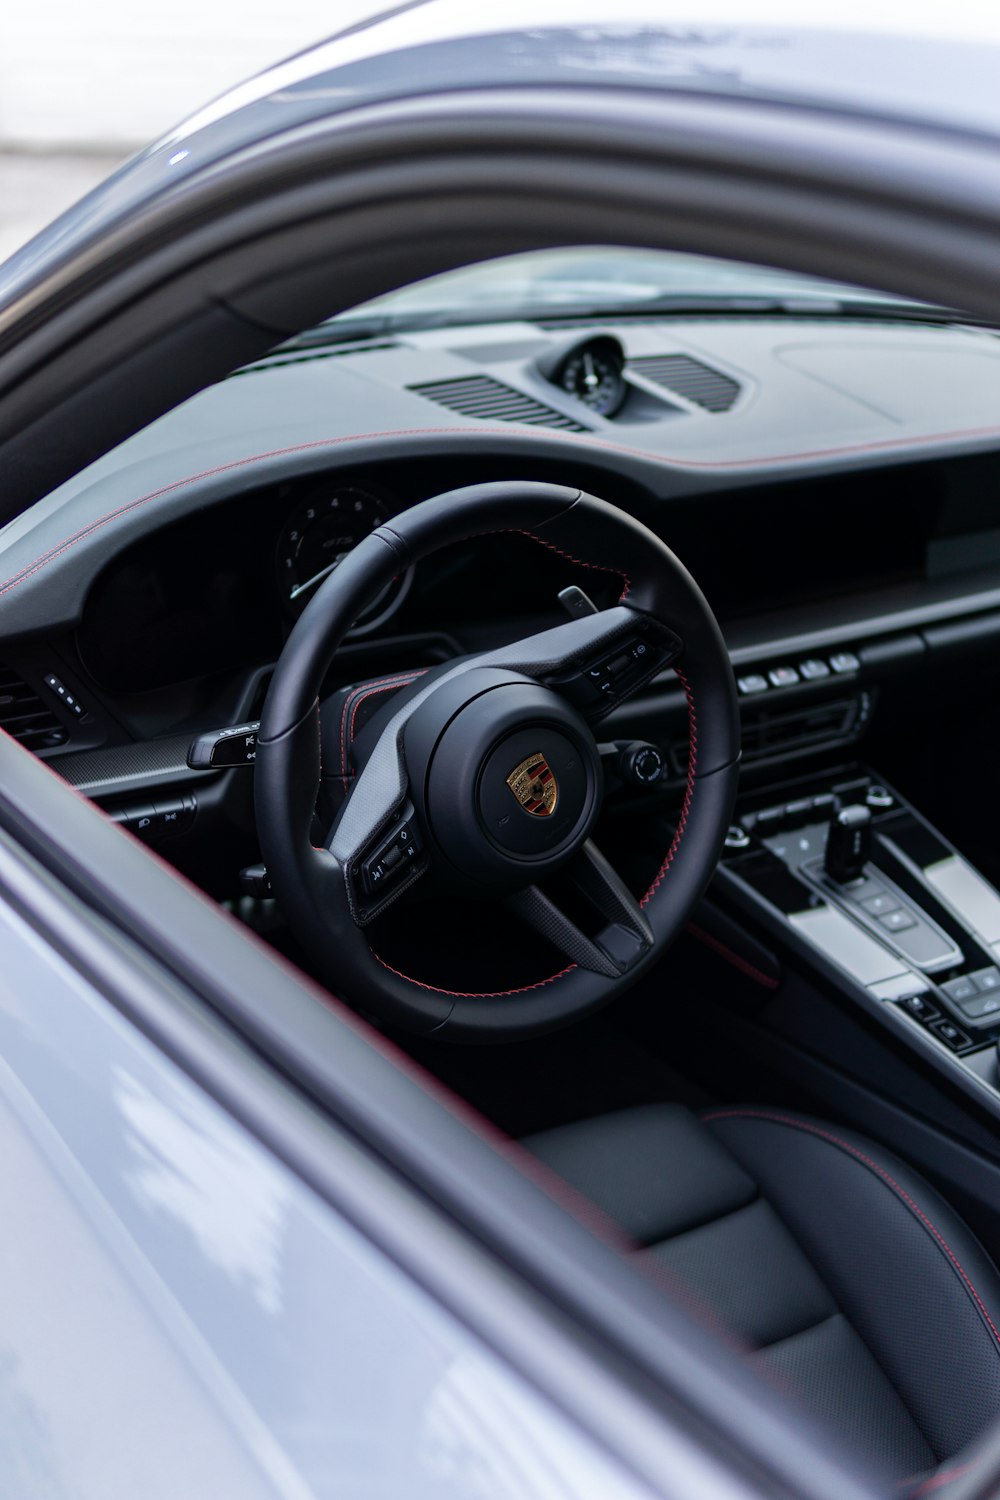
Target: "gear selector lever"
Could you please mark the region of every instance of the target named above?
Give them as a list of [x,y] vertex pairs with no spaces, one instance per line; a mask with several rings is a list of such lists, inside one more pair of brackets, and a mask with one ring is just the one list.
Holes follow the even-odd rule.
[[828,832],[824,864],[826,874],[840,885],[860,878],[870,857],[872,837],[872,812],[867,806],[857,804],[835,809],[831,816]]

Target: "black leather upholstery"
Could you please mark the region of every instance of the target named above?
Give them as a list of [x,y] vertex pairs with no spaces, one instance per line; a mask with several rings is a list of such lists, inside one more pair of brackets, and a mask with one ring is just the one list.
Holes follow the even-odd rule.
[[937,1193],[901,1161],[852,1133],[776,1109],[725,1109],[699,1119],[678,1105],[651,1105],[546,1132],[524,1143],[556,1173],[593,1201],[632,1238],[645,1267],[743,1346],[753,1363],[897,1482],[932,1469],[972,1442],[1000,1412],[1000,1275],[976,1239]]

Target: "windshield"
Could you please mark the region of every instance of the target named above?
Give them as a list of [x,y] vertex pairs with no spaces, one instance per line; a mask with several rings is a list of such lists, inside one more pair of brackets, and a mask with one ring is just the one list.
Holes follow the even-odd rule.
[[692,254],[595,246],[518,254],[439,275],[361,305],[330,320],[324,327],[349,329],[354,324],[380,324],[386,328],[413,327],[620,312],[698,305],[752,309],[777,304],[785,311],[803,305],[837,310],[842,304],[905,307],[919,306],[837,282]]

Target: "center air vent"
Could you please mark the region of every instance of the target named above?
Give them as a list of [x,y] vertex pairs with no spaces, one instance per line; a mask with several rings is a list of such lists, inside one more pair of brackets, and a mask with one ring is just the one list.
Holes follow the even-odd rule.
[[576,432],[588,431],[584,425],[531,397],[488,376],[470,376],[424,383],[407,387],[411,391],[463,415],[481,421],[502,421],[554,428]]
[[45,705],[31,687],[12,670],[0,664],[0,728],[27,748],[33,750],[52,748],[65,743],[68,737],[67,732],[53,712]]
[[738,398],[741,388],[737,381],[685,354],[640,356],[629,361],[630,370],[713,413],[727,412]]

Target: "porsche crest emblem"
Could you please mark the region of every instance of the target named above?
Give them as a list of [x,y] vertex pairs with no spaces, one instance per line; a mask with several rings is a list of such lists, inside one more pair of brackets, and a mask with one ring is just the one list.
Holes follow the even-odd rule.
[[514,796],[525,811],[536,817],[549,817],[555,809],[558,795],[558,786],[556,778],[542,753],[537,751],[517,765],[507,778],[507,784]]

